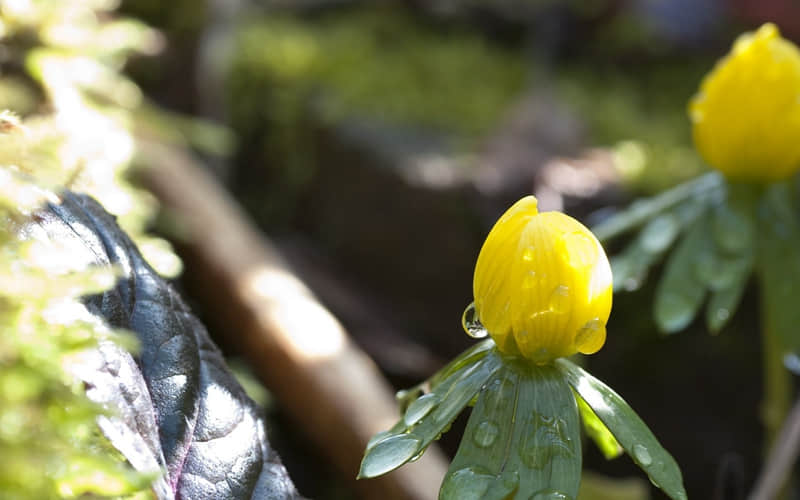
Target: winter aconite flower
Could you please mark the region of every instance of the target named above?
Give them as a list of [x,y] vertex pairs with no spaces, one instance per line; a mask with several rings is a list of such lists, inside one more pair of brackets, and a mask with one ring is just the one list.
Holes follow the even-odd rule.
[[689,107],[696,147],[707,162],[733,180],[755,182],[768,182],[785,179],[800,169],[800,52],[795,45],[781,37],[777,27],[772,24],[765,24],[755,32],[740,35],[731,51],[704,79],[698,93],[692,100]]
[[538,213],[536,197],[528,196],[515,203],[498,221],[489,234],[480,252],[475,271],[473,287],[476,311],[481,322],[494,340],[501,352],[522,356],[540,364],[577,353],[591,354],[599,350],[605,342],[605,327],[612,304],[612,280],[610,266],[602,246],[588,229],[573,218],[558,212]]

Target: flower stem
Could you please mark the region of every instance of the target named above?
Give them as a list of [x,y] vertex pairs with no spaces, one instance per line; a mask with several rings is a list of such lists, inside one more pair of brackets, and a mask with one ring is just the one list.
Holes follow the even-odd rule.
[[[764,429],[765,456],[777,444],[776,440],[782,424],[788,414],[791,403],[792,382],[789,371],[784,367],[783,360],[784,350],[780,340],[774,329],[770,312],[771,308],[764,304],[761,309],[762,321],[764,396],[762,404],[761,413]],[[777,500],[788,498],[788,489],[785,483],[776,497]],[[762,302],[766,301],[762,292]]]

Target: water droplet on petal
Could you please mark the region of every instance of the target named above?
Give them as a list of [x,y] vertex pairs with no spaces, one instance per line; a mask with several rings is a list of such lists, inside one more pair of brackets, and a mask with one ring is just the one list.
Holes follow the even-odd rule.
[[439,396],[431,393],[422,396],[412,402],[408,407],[403,418],[406,425],[410,426],[414,425],[429,413],[435,406],[439,404],[440,400]]
[[491,446],[495,441],[499,433],[499,427],[495,423],[488,421],[484,421],[479,424],[474,433],[473,438],[474,443],[478,446],[484,448]]
[[479,500],[483,498],[491,483],[496,477],[480,467],[467,467],[453,472],[447,475],[441,487],[440,498],[450,498],[462,500]]
[[585,354],[591,354],[598,351],[604,345],[606,336],[605,329],[605,325],[601,322],[599,318],[594,318],[583,325],[576,335],[575,340],[575,344],[579,351]]
[[530,500],[572,500],[572,497],[567,494],[557,490],[553,489],[545,489],[547,490],[542,490],[536,493],[530,497]]
[[652,464],[652,458],[648,450],[644,446],[640,444],[636,444],[633,448],[633,454],[635,459],[641,466],[646,467]]
[[361,465],[360,477],[375,477],[390,471],[405,463],[417,454],[422,441],[416,436],[409,434],[401,434],[386,438],[376,443],[368,449]]
[[536,287],[539,282],[541,278],[537,277],[537,273],[532,270],[528,270],[522,281],[521,287],[526,290]]
[[480,322],[477,311],[473,301],[465,310],[462,316],[462,327],[469,336],[475,338],[485,338],[488,334],[488,332],[484,326]]
[[550,294],[548,305],[551,312],[558,313],[563,313],[567,311],[570,305],[570,291],[568,286],[564,285],[558,285]]
[[529,357],[534,363],[539,364],[544,364],[552,360],[554,356],[552,356],[547,348],[540,348]]
[[536,254],[535,250],[533,246],[528,246],[524,251],[522,257],[524,261],[528,262],[532,262],[534,259]]

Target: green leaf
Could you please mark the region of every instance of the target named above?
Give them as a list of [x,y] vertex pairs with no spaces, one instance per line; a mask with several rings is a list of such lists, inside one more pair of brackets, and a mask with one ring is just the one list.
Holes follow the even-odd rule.
[[584,428],[587,434],[595,443],[603,454],[606,459],[610,460],[619,456],[623,452],[622,448],[612,433],[598,417],[583,399],[577,394],[576,399]]
[[443,381],[462,368],[467,365],[473,363],[486,355],[495,345],[492,339],[486,339],[463,352],[438,371],[427,380],[411,388],[398,391],[395,395],[402,413],[406,412],[407,408],[418,398],[427,391],[432,391]]
[[675,187],[649,199],[639,200],[631,204],[629,208],[611,217],[602,223],[592,227],[592,231],[601,242],[605,242],[618,235],[640,226],[654,217],[672,208],[694,200],[703,200],[716,193],[724,187],[724,178],[717,173],[712,172]]
[[713,255],[710,251],[712,244],[708,232],[706,219],[701,215],[669,258],[664,274],[659,283],[656,292],[654,309],[656,323],[661,330],[668,333],[674,333],[688,326],[697,313],[706,294],[706,287],[697,278],[698,264],[708,265],[708,258],[713,259]]
[[740,302],[749,279],[753,263],[753,255],[751,254],[734,261],[727,265],[723,265],[720,271],[720,280],[724,278],[727,282],[726,286],[712,291],[706,311],[706,321],[708,329],[713,333],[718,333],[733,315]]
[[[369,442],[362,461],[358,477],[367,478],[379,476],[397,468],[421,455],[430,443],[448,430],[452,422],[467,405],[491,376],[499,369],[501,362],[496,351],[485,351],[486,344],[482,343],[459,356],[458,367],[434,387],[430,393],[423,395],[409,403],[404,415],[391,429],[377,434]],[[455,365],[451,364],[443,369],[449,371]]]
[[554,367],[539,367],[503,357],[503,365],[482,390],[470,418],[459,448],[441,488],[439,498],[443,500],[484,499],[575,499],[579,488],[582,462],[577,406],[572,392],[561,374]]
[[654,218],[647,223],[636,238],[625,250],[621,255],[616,256],[611,259],[612,273],[614,277],[614,291],[622,290],[631,291],[638,289],[644,281],[650,268],[665,252],[672,244],[687,222],[673,213],[665,213]]
[[681,472],[673,457],[664,449],[646,425],[633,410],[616,392],[581,368],[566,359],[558,359],[555,366],[562,372],[569,383],[578,394],[592,409],[597,416],[607,427],[636,464],[645,471],[652,482],[674,500],[686,500],[687,496],[683,484]]

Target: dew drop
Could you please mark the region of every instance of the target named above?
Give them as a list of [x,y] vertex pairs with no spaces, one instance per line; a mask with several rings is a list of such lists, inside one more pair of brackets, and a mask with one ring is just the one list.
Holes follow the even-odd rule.
[[488,332],[484,326],[480,322],[474,302],[473,301],[465,310],[462,316],[462,327],[469,336],[475,338],[485,338],[488,334]]
[[784,366],[790,371],[796,375],[800,375],[800,358],[797,354],[793,353],[788,353],[784,355],[783,362]]
[[575,339],[575,344],[581,352],[589,353],[598,351],[605,340],[605,336],[604,333],[605,327],[599,318],[594,318],[583,325],[577,333]]
[[647,467],[652,464],[652,458],[648,450],[644,446],[640,444],[636,444],[633,448],[633,453],[634,457],[639,464],[644,467]]
[[546,489],[538,492],[531,496],[529,500],[572,500],[572,497],[569,495],[560,491],[553,489]]
[[730,315],[730,311],[726,308],[719,308],[714,312],[714,316],[717,322],[723,322],[728,319]]
[[488,421],[483,421],[477,427],[473,435],[473,440],[476,445],[483,448],[491,446],[496,440],[499,433],[499,427],[494,422]]
[[536,287],[540,279],[535,271],[529,270],[524,277],[522,281],[521,287],[526,290]]
[[440,398],[436,394],[431,393],[422,396],[412,402],[408,407],[403,418],[404,422],[408,427],[416,424],[432,410],[440,402]]
[[388,437],[376,443],[368,449],[361,465],[360,476],[365,478],[374,477],[390,471],[402,465],[412,458],[417,454],[421,444],[421,440],[416,436],[409,434],[402,434]]
[[570,303],[570,291],[568,286],[564,285],[558,285],[551,293],[549,299],[548,306],[550,311],[556,313],[563,313],[568,310]]
[[467,467],[455,471],[447,475],[441,487],[439,498],[452,498],[462,500],[479,500],[483,498],[489,487],[496,477],[479,467]]
[[552,360],[554,356],[552,356],[547,348],[540,348],[531,355],[530,358],[534,363],[539,364],[544,364]]
[[536,253],[534,247],[530,246],[524,250],[522,257],[524,261],[528,262],[532,262],[535,258]]

